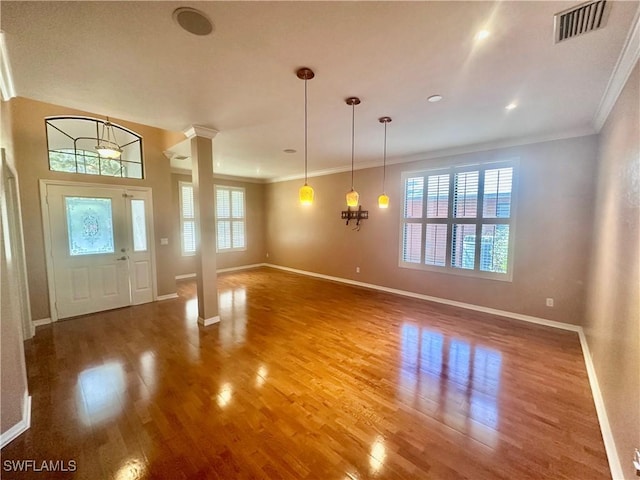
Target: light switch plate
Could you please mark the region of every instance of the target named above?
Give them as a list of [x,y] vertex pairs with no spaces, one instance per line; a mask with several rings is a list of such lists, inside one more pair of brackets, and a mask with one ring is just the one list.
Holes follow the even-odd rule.
[[169,242],[168,238],[161,238],[160,241],[160,245],[168,245],[169,243]]

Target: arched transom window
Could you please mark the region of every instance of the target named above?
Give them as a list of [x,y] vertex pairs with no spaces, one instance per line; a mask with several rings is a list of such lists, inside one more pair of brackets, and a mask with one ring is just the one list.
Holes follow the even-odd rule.
[[[50,117],[45,119],[48,149],[49,167],[51,171],[143,179],[142,144],[141,136],[132,131],[120,126],[98,119],[82,117],[66,117]],[[99,153],[96,148],[104,139],[106,126],[110,127],[110,143],[114,145],[121,151],[118,158],[108,158]]]

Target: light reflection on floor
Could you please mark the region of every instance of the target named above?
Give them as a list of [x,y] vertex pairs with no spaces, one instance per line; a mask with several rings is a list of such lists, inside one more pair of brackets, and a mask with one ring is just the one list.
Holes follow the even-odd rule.
[[378,437],[372,446],[369,459],[371,471],[375,474],[381,470],[384,464],[386,456],[386,451],[383,439],[382,437]]
[[140,366],[139,372],[145,387],[141,389],[142,391],[141,400],[149,400],[156,390],[156,380],[157,382],[156,373],[156,358],[154,352],[149,350],[142,353],[139,358]]
[[186,302],[185,308],[186,316],[185,320],[188,322],[197,321],[198,317],[198,302],[197,298],[192,298]]
[[231,402],[233,389],[232,385],[230,383],[226,383],[222,385],[222,386],[217,396],[217,402],[219,407],[223,408],[227,406]]
[[[246,340],[247,315],[246,300],[246,287],[238,287],[233,289],[221,290],[218,294],[218,300],[219,314],[221,318],[219,325],[219,336],[221,344],[226,347],[243,344]],[[186,314],[186,320],[190,326],[198,320],[198,302],[196,297],[187,301],[185,306]]]
[[226,347],[243,344],[246,340],[247,315],[246,314],[246,291],[245,287],[240,287],[219,292],[219,308],[221,319],[219,330],[220,340],[221,344]]
[[257,372],[255,381],[256,387],[262,387],[267,379],[268,371],[267,367],[265,365],[261,365],[258,370]]
[[460,339],[446,337],[440,333],[423,328],[415,324],[404,323],[401,332],[401,367],[398,391],[400,399],[453,428],[469,435],[473,438],[491,447],[496,447],[499,415],[497,398],[499,393],[502,357],[500,352],[484,347],[474,345]]
[[124,372],[121,362],[110,362],[103,365],[84,370],[78,376],[76,388],[76,404],[80,419],[85,426],[95,425],[112,418],[120,413],[122,409],[122,403],[121,398],[126,389]]
[[136,480],[145,478],[146,474],[146,466],[143,461],[136,457],[131,457],[125,461],[116,473],[115,480]]

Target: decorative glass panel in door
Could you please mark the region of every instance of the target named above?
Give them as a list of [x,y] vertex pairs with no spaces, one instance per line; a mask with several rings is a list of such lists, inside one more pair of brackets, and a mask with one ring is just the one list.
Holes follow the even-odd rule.
[[66,214],[69,244],[69,252],[71,256],[115,253],[113,220],[111,198],[65,197]]
[[153,271],[151,250],[152,246],[151,240],[152,230],[149,218],[151,208],[151,193],[137,190],[128,190],[125,197],[127,205],[129,231],[129,235],[125,250],[129,265],[130,283],[133,304],[139,304],[153,301]]
[[145,201],[140,199],[131,199],[131,218],[132,224],[133,248],[134,252],[142,252],[147,250],[147,239],[146,224],[145,205]]

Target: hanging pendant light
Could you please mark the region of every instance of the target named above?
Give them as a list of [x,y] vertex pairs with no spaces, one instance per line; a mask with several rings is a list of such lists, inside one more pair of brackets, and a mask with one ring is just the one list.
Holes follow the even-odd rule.
[[385,192],[386,168],[386,160],[387,138],[387,124],[393,120],[389,117],[379,117],[379,122],[384,124],[384,143],[383,166],[383,173],[382,194],[378,198],[378,204],[379,208],[384,209],[388,208],[389,204],[389,198]]
[[348,207],[357,207],[359,203],[359,196],[358,192],[354,188],[354,141],[355,119],[355,106],[361,103],[360,99],[356,97],[351,97],[346,100],[346,104],[352,106],[352,132],[351,165],[351,189],[346,195],[346,202]]
[[99,155],[104,158],[115,159],[120,158],[122,152],[122,148],[118,144],[116,140],[114,127],[110,122],[108,116],[107,119],[102,126],[102,134],[100,138],[98,138],[98,145],[95,147]]
[[307,167],[308,163],[307,150],[308,137],[307,118],[307,81],[315,77],[314,73],[310,68],[302,67],[297,72],[297,77],[304,80],[305,87],[304,94],[304,139],[304,150],[305,172],[305,183],[299,190],[299,198],[301,205],[312,205],[314,198],[314,191],[312,187],[307,184]]

